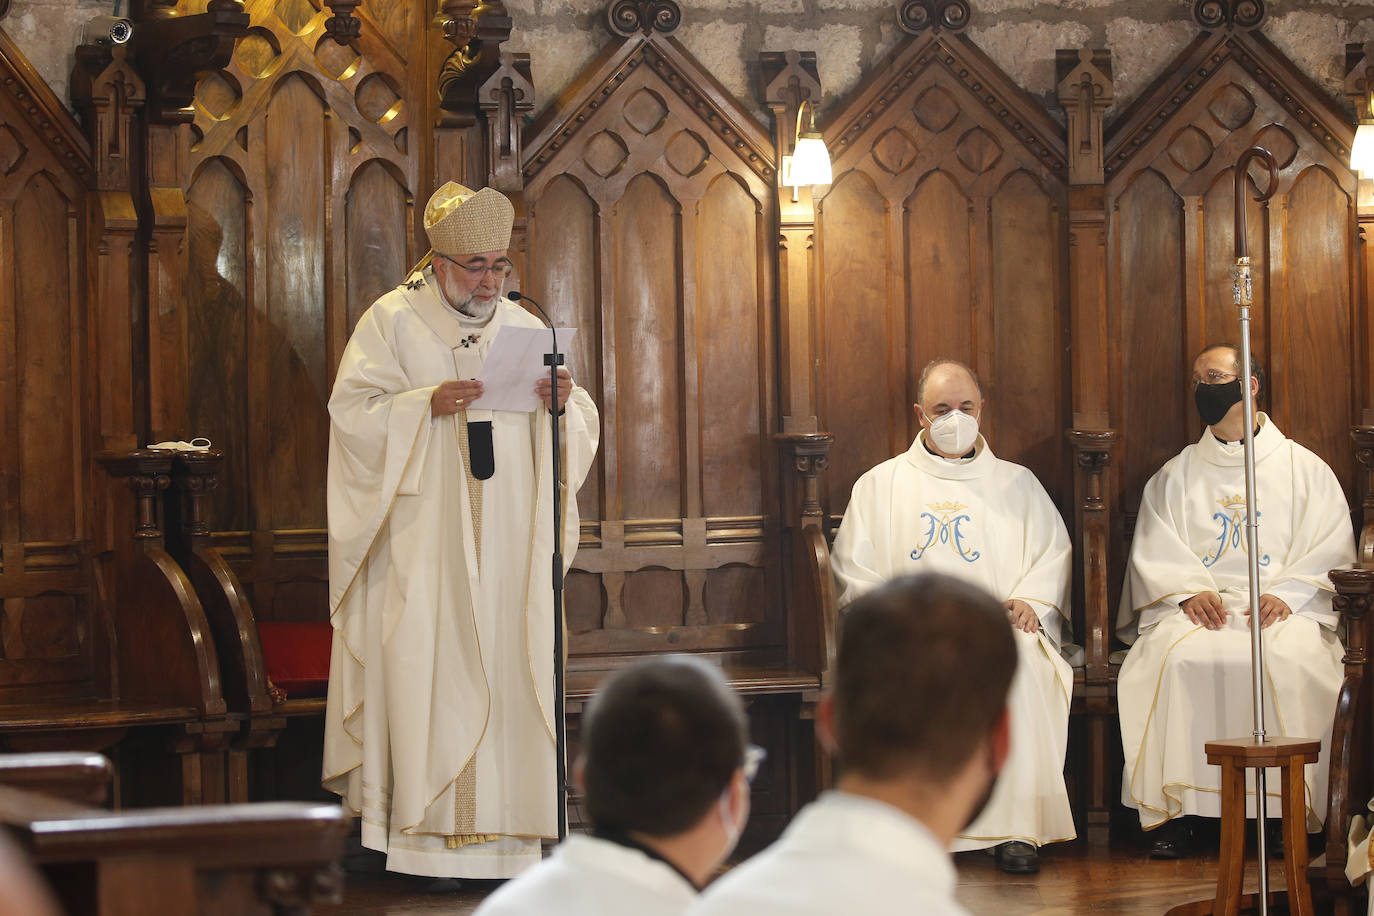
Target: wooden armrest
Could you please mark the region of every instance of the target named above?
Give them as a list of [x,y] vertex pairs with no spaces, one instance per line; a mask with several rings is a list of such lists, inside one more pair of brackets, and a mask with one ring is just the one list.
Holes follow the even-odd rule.
[[335,860],[341,856],[350,821],[339,806],[304,802],[282,802],[147,809],[113,813],[0,785],[0,819],[35,860],[42,863],[94,861],[114,855],[158,855],[218,867],[287,866]]
[[77,752],[38,752],[34,753],[0,755],[0,785],[55,796],[79,803],[98,806],[106,803],[114,770],[109,760],[100,754]]

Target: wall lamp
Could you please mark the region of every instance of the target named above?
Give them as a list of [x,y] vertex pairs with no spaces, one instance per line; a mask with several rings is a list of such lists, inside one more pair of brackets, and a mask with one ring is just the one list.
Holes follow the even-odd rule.
[[[798,202],[798,189],[800,185],[830,184],[832,180],[832,170],[830,157],[822,136],[814,124],[814,104],[804,99],[798,109],[793,151],[790,156],[784,156],[782,160],[782,183],[793,187],[792,202]],[[804,116],[806,128],[802,130]]]

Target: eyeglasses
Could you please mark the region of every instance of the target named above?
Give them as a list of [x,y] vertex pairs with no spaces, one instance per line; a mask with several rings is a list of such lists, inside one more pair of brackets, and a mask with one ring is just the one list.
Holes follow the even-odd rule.
[[741,768],[747,782],[751,784],[757,775],[761,765],[767,756],[767,750],[761,746],[750,744],[746,748]]
[[1204,384],[1213,385],[1226,383],[1239,377],[1236,373],[1225,373],[1215,370],[1210,370],[1201,378],[1194,376],[1190,383],[1190,388],[1195,391],[1199,384]]
[[491,264],[481,264],[471,265],[463,263],[447,256],[441,256],[446,260],[454,264],[466,272],[469,277],[476,281],[480,281],[488,272],[498,279],[507,279],[513,271],[513,264],[507,260],[499,260]]

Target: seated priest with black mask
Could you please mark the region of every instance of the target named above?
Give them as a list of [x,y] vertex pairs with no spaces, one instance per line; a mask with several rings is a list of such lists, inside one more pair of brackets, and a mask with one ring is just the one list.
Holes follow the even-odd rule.
[[761,750],[747,745],[748,722],[742,705],[717,667],[691,656],[673,655],[638,662],[611,675],[594,696],[582,721],[583,754],[573,769],[593,828],[591,836],[571,835],[549,858],[496,891],[477,910],[475,916],[518,916],[556,913],[571,916],[674,916],[684,912],[735,846],[749,814],[749,781],[763,756]]
[[1063,772],[1073,673],[1060,651],[1070,627],[1065,615],[1070,592],[1072,549],[1063,520],[1041,484],[1028,469],[996,457],[978,429],[985,401],[973,370],[958,361],[945,359],[929,363],[920,376],[914,408],[922,429],[908,451],[871,469],[857,480],[834,545],[833,560],[842,610],[867,590],[898,575],[933,570],[979,585],[1002,601],[1021,659],[1011,693],[1011,757],[985,812],[954,839],[953,851],[993,848],[1000,868],[1013,874],[1038,871],[1038,846],[1076,838]]
[[[1249,735],[1253,730],[1251,638],[1243,435],[1245,422],[1239,348],[1224,343],[1206,348],[1196,359],[1191,373],[1197,409],[1208,428],[1151,478],[1143,492],[1118,619],[1118,635],[1131,646],[1118,678],[1118,699],[1124,755],[1122,803],[1139,811],[1142,827],[1153,832],[1151,855],[1175,859],[1191,852],[1192,832],[1184,816],[1220,817],[1220,769],[1205,762],[1206,742]],[[1343,672],[1328,570],[1350,564],[1355,554],[1346,498],[1333,472],[1319,457],[1284,435],[1267,415],[1257,410],[1248,420],[1253,428],[1257,485],[1260,626],[1264,627],[1266,733],[1322,739],[1321,758],[1305,770],[1308,831],[1320,830],[1327,798],[1327,759],[1335,705]],[[1252,359],[1251,387],[1256,403],[1263,392],[1263,371]],[[1267,817],[1280,818],[1278,791],[1270,782]],[[1257,816],[1252,784],[1247,782],[1247,816]]]

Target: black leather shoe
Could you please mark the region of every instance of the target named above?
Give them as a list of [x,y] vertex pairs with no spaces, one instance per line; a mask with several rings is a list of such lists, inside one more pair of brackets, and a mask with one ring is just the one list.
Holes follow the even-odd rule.
[[1180,859],[1190,857],[1193,852],[1193,839],[1191,829],[1180,820],[1172,820],[1153,830],[1149,856],[1155,859]]
[[998,845],[995,849],[995,858],[997,866],[1003,871],[1012,874],[1032,874],[1038,872],[1040,868],[1037,848],[1030,844],[1018,841],[1011,841]]

